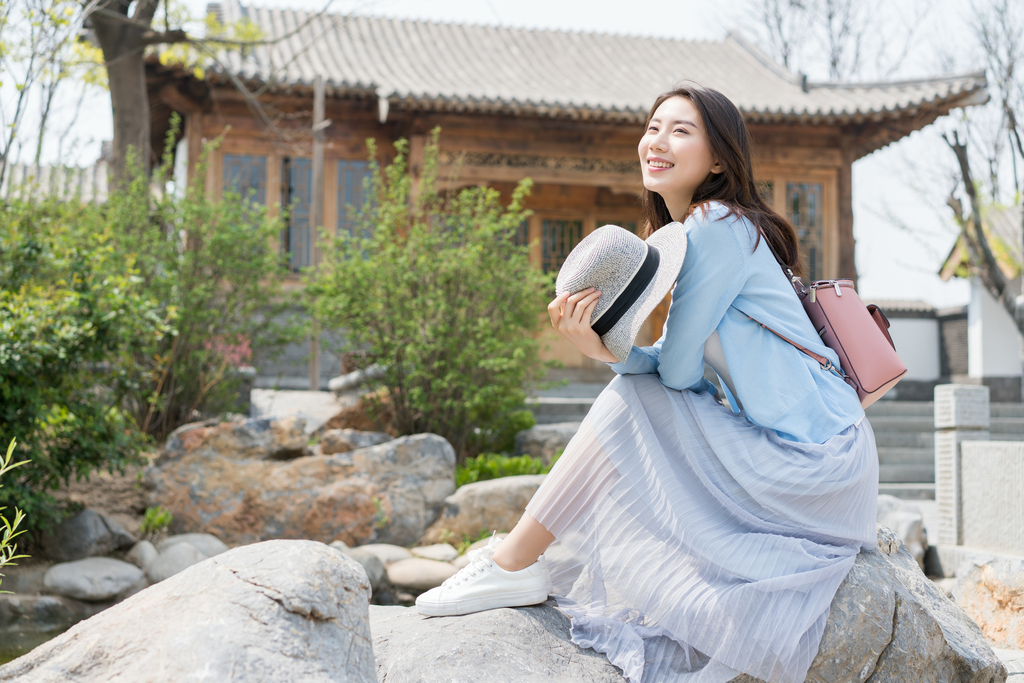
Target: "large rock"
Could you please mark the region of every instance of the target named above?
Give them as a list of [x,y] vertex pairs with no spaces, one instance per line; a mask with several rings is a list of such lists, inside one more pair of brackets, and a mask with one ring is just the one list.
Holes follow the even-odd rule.
[[99,602],[122,599],[145,588],[148,584],[144,571],[133,564],[112,558],[104,557],[91,557],[80,560],[53,565],[44,575],[44,588],[51,593],[88,602]]
[[162,506],[174,515],[172,531],[210,532],[232,546],[275,538],[310,538],[328,543],[339,539],[352,546],[378,541],[403,545],[413,545],[440,513],[445,498],[454,491],[455,452],[445,439],[431,433],[399,438],[377,446],[329,456],[304,456],[283,463],[234,457],[202,449],[167,458],[147,470],[146,480],[151,489],[151,504]]
[[322,455],[329,455],[347,452],[384,443],[393,440],[393,437],[386,433],[361,431],[353,429],[333,429],[323,432],[320,443]]
[[425,544],[441,543],[451,539],[478,538],[482,532],[509,531],[517,524],[530,500],[547,475],[519,475],[478,482],[464,485],[445,500],[442,514],[428,529],[420,541]]
[[42,541],[43,552],[48,557],[59,562],[67,562],[93,556],[102,556],[119,549],[132,546],[136,541],[121,525],[106,515],[91,509],[87,509],[63,521],[50,533],[43,536]]
[[386,574],[384,565],[380,559],[373,553],[359,549],[353,549],[349,547],[341,541],[335,541],[328,546],[340,552],[341,552],[361,565],[365,572],[373,593],[377,593]]
[[211,458],[222,456],[240,459],[289,459],[306,454],[308,438],[304,431],[305,419],[295,416],[266,418],[240,419],[221,422],[215,420],[186,424],[172,432],[158,458],[157,463],[175,461],[190,457]]
[[905,546],[921,568],[924,569],[924,558],[928,546],[928,542],[922,513],[919,507],[890,495],[880,494],[878,498],[876,523],[893,530],[902,540]]
[[957,579],[952,591],[953,598],[979,626],[986,637],[998,647],[1024,651],[1024,559],[998,558],[979,556],[966,559],[957,569]]
[[87,620],[0,669],[0,680],[23,680],[44,683],[73,680],[82,683],[145,681],[152,683],[188,681],[327,681],[369,683],[375,680],[367,610],[370,591],[361,568],[345,556],[321,544],[308,541],[273,541],[235,549],[210,559]]
[[[1006,680],[1006,671],[974,622],[926,578],[895,532],[879,526],[877,547],[859,554],[853,568],[835,595],[819,649],[806,679],[810,683],[1000,683]],[[549,603],[539,607],[497,610],[456,618],[423,619],[412,608],[371,607],[371,625],[379,680],[397,683],[412,681],[423,683],[486,680],[496,683],[519,681],[624,681],[619,671],[594,651],[580,649],[569,641],[569,622]],[[757,679],[745,675],[735,679],[735,683],[757,683]]]
[[542,460],[545,464],[550,465],[552,460],[560,450],[564,449],[580,427],[581,422],[564,422],[551,424],[537,425],[530,429],[519,432],[515,438],[515,454],[520,455],[529,455]]

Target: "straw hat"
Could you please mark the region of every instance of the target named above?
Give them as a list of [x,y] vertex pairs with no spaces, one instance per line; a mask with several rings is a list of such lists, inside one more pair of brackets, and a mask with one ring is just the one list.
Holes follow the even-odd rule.
[[685,229],[681,223],[673,222],[657,230],[645,241],[620,226],[607,225],[597,229],[578,244],[566,259],[557,276],[556,295],[578,292],[593,286],[602,293],[591,317],[591,324],[611,353],[623,363],[628,358],[635,338],[645,320],[673,286],[679,274],[685,257],[687,242]]

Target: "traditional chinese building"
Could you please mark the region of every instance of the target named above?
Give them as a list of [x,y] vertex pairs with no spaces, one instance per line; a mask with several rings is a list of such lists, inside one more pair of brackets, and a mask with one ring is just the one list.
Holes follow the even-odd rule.
[[[248,16],[274,44],[222,54],[222,67],[208,69],[201,80],[191,73],[151,64],[148,73],[156,150],[174,110],[186,120],[178,161],[197,159],[203,141],[224,134],[224,140],[209,163],[205,180],[209,193],[234,185],[270,206],[298,201],[282,243],[296,269],[315,263],[318,255],[310,226],[313,84],[318,75],[325,79],[324,225],[343,229],[347,204],[358,204],[368,136],[384,146],[401,137],[409,140],[412,167],[417,168],[429,131],[440,125],[443,163],[461,160],[460,183],[487,184],[507,192],[524,176],[536,182],[528,206],[535,212],[526,228],[536,266],[556,270],[574,245],[595,228],[608,222],[637,229],[641,181],[637,145],[648,109],[657,95],[686,80],[720,90],[735,102],[746,117],[757,146],[756,175],[772,204],[798,227],[810,279],[855,277],[851,173],[852,162],[925,126],[952,109],[986,101],[984,72],[907,81],[876,83],[814,83],[786,71],[741,36],[732,33],[722,41],[691,41],[633,36],[452,24],[361,16],[311,15],[300,11],[246,7],[231,1],[209,7],[228,23]],[[586,368],[594,364],[556,339],[549,352],[570,367]],[[638,342],[651,343],[663,312],[652,317]],[[235,85],[242,83],[267,110],[253,106]]]

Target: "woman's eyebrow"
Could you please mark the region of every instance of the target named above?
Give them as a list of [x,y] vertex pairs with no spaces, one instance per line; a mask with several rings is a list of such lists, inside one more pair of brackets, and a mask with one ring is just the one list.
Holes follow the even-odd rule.
[[[697,127],[695,123],[691,121],[687,120],[675,120],[671,125],[683,124],[688,125],[692,127]],[[656,117],[651,119],[651,123],[661,123],[660,118]]]

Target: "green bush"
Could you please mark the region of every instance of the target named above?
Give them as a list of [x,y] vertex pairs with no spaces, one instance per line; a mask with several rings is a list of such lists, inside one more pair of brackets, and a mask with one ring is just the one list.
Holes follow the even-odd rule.
[[171,153],[180,124],[175,114],[167,140],[163,163],[149,182],[136,167],[130,183],[112,195],[98,218],[118,236],[113,245],[118,255],[135,263],[142,292],[161,304],[163,311],[174,316],[174,331],[136,349],[124,365],[130,370],[131,391],[128,397],[136,421],[144,431],[159,440],[185,422],[235,409],[240,381],[236,368],[249,362],[252,348],[271,352],[296,336],[296,329],[279,323],[290,303],[281,290],[287,268],[278,248],[284,221],[268,216],[266,208],[227,190],[220,201],[207,196],[204,187],[206,158],[219,141],[207,145],[192,183],[174,193],[153,193],[151,186],[164,187],[174,165]]
[[139,527],[140,532],[145,535],[151,535],[160,533],[166,531],[173,520],[173,515],[168,511],[159,506],[157,507],[149,507],[145,511],[143,520]]
[[[9,564],[13,564],[13,560],[25,557],[24,555],[15,555],[17,548],[13,540],[25,531],[18,529],[24,519],[23,511],[16,509],[13,519],[9,520],[5,517],[0,517],[0,525],[2,529],[0,533],[0,569]],[[26,460],[15,463],[11,463],[17,440],[11,440],[5,457],[0,460],[0,476],[19,466],[26,464]],[[0,585],[2,585],[3,574],[0,574]],[[6,508],[0,507],[0,513]]]
[[396,142],[396,159],[384,169],[377,165],[373,140],[368,141],[372,173],[365,189],[370,201],[354,215],[354,231],[323,240],[324,261],[308,278],[309,305],[320,325],[341,330],[357,366],[365,368],[375,363],[382,368],[390,426],[399,434],[431,432],[444,436],[454,447],[460,461],[483,451],[508,447],[515,432],[532,424],[532,416],[523,411],[527,387],[538,379],[544,366],[539,360],[536,334],[552,279],[529,265],[528,246],[516,244],[515,236],[529,213],[522,207],[531,182],[520,182],[507,207],[501,205],[499,191],[476,186],[446,193],[438,188],[438,130],[426,146],[415,195],[405,140]]
[[527,455],[513,456],[491,453],[485,453],[468,459],[456,468],[456,487],[466,484],[509,476],[536,474],[547,474],[555,464],[546,465],[540,459]]
[[17,471],[0,492],[0,505],[15,505],[27,513],[30,529],[50,527],[61,516],[51,492],[74,476],[80,478],[99,468],[122,469],[136,459],[143,442],[130,415],[121,406],[130,389],[130,375],[119,361],[127,355],[144,351],[170,332],[167,312],[145,295],[133,260],[118,253],[114,246],[114,228],[96,219],[97,207],[46,200],[34,203],[13,200],[0,208],[0,433],[13,435],[22,445],[18,453],[32,462]]

